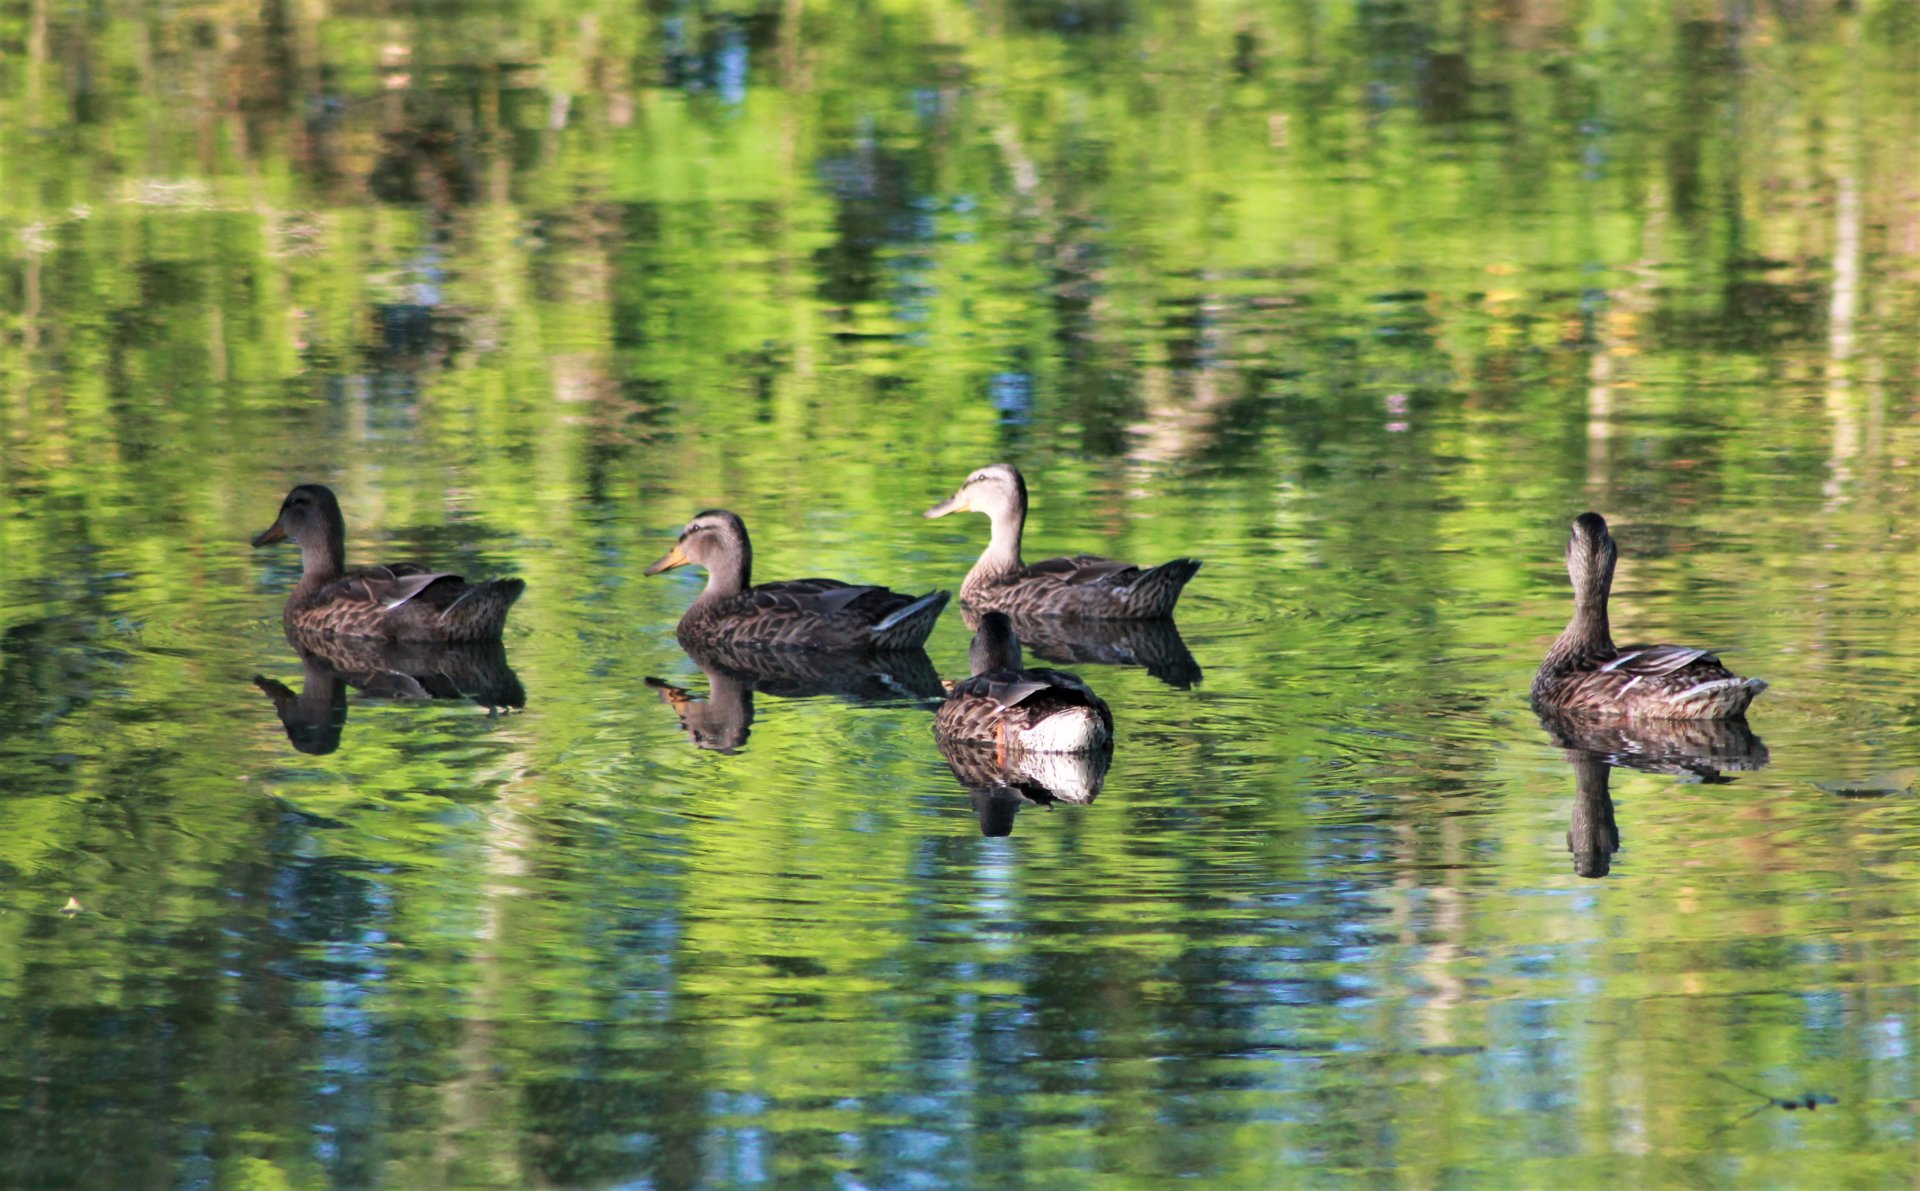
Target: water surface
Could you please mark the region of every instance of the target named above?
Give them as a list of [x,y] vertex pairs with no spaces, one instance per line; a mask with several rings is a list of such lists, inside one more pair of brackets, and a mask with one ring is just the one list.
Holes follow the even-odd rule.
[[[60,8],[32,0],[0,36],[0,311],[0,1184],[26,1186],[1164,1186],[1903,1185],[1912,1177],[1920,1027],[1914,625],[1920,28],[1907,6],[1543,5],[1112,3],[353,6],[328,12]],[[1188,662],[1075,667],[1116,709],[1115,755],[1069,799],[983,800],[935,744],[918,670],[884,688],[817,676],[742,686],[684,654],[672,632],[700,579],[640,575],[696,509],[729,506],[753,529],[757,572],[955,588],[986,536],[981,518],[916,515],[994,459],[1021,465],[1035,493],[1027,552],[1205,559],[1177,618]],[[294,555],[246,548],[295,481],[333,485],[349,517],[351,553],[526,579],[498,666],[357,671],[304,665],[279,632]],[[1772,683],[1743,734],[1567,734],[1533,716],[1525,687],[1570,606],[1560,554],[1572,515],[1604,511],[1623,549],[1613,618],[1621,635],[1701,643]],[[968,635],[955,607],[928,642],[933,676],[960,674]]]

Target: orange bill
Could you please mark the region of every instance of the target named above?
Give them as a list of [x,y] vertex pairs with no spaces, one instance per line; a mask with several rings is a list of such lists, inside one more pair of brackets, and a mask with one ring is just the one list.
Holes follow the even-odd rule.
[[648,575],[656,574],[672,569],[690,564],[691,560],[683,553],[680,543],[677,544],[657,561],[647,568],[644,573]]

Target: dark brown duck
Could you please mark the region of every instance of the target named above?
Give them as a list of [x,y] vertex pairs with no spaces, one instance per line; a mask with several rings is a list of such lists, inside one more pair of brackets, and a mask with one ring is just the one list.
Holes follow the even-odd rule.
[[881,587],[814,578],[751,585],[752,548],[743,521],[728,510],[710,509],[697,514],[684,528],[675,546],[645,571],[650,575],[687,565],[705,566],[709,583],[680,620],[676,629],[681,641],[718,646],[778,647],[833,650],[893,650],[920,648],[951,596],[940,589],[916,598]]
[[1024,564],[1019,546],[1029,505],[1025,480],[1014,466],[1002,463],[982,468],[971,475],[954,496],[922,514],[931,519],[962,511],[980,512],[990,517],[991,541],[961,585],[961,598],[968,606],[979,610],[998,609],[1026,616],[1063,616],[1114,619],[1152,619],[1169,617],[1185,585],[1201,567],[1200,561],[1183,557],[1150,568],[1085,554]]
[[984,614],[970,649],[970,677],[956,684],[936,713],[936,733],[950,739],[991,742],[1007,752],[1079,753],[1105,748],[1113,742],[1113,718],[1110,708],[1079,677],[1063,671],[1023,667],[1019,644],[1006,613],[995,611]]
[[288,633],[419,641],[472,642],[498,640],[508,612],[525,587],[520,579],[493,579],[470,585],[456,573],[436,572],[410,562],[348,570],[345,565],[345,523],[335,495],[324,485],[305,484],[295,487],[284,500],[275,523],[252,539],[255,548],[291,539],[302,551],[303,574],[284,606],[283,619]]
[[1575,596],[1574,616],[1549,651],[1534,679],[1531,694],[1537,708],[1648,719],[1729,719],[1739,717],[1767,684],[1762,680],[1736,677],[1707,649],[1670,645],[1613,645],[1608,620],[1608,600],[1618,551],[1602,516],[1588,511],[1574,520],[1567,552],[1567,565]]

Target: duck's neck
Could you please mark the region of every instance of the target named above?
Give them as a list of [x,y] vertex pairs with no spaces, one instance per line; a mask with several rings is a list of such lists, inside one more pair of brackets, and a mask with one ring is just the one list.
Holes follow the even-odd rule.
[[1026,513],[1024,504],[1015,502],[990,513],[992,530],[991,540],[968,576],[970,582],[992,579],[1018,571],[1022,565],[1021,552],[1021,541]]
[[998,629],[985,627],[976,635],[969,652],[970,671],[974,676],[1000,670],[1021,670],[1021,651],[1017,639],[1002,624]]
[[330,535],[318,540],[303,540],[299,542],[302,558],[302,577],[297,588],[304,593],[316,591],[338,579],[345,573],[344,556],[344,535]]
[[706,587],[695,602],[698,607],[708,607],[738,595],[749,587],[751,567],[751,547],[744,544],[730,546],[725,553],[707,560],[708,580]]
[[1576,591],[1575,611],[1572,618],[1549,652],[1547,661],[1549,665],[1577,657],[1612,654],[1614,649],[1609,626],[1607,588],[1604,584],[1594,589]]

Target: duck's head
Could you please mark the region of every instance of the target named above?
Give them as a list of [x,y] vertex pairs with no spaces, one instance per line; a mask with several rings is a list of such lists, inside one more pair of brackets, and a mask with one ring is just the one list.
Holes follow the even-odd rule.
[[252,545],[257,548],[291,539],[306,552],[344,543],[345,533],[344,519],[335,496],[329,488],[315,484],[302,484],[292,489],[283,501],[275,523],[252,538]]
[[982,615],[969,651],[970,674],[977,675],[998,670],[1018,670],[1021,666],[1021,649],[1009,617],[1003,611],[989,611]]
[[997,521],[1007,513],[1024,514],[1027,507],[1027,490],[1021,473],[1010,464],[997,463],[976,470],[961,486],[952,497],[928,510],[922,515],[927,518],[938,518],[954,512],[971,511],[983,513]]
[[700,512],[685,526],[673,548],[645,570],[645,574],[652,575],[687,565],[705,566],[710,572],[720,569],[719,564],[751,559],[751,546],[745,526],[738,516],[727,510],[711,509]]
[[1603,517],[1593,512],[1585,512],[1574,520],[1566,553],[1568,572],[1577,596],[1582,597],[1598,594],[1603,597],[1610,586],[1617,558],[1617,549]]

